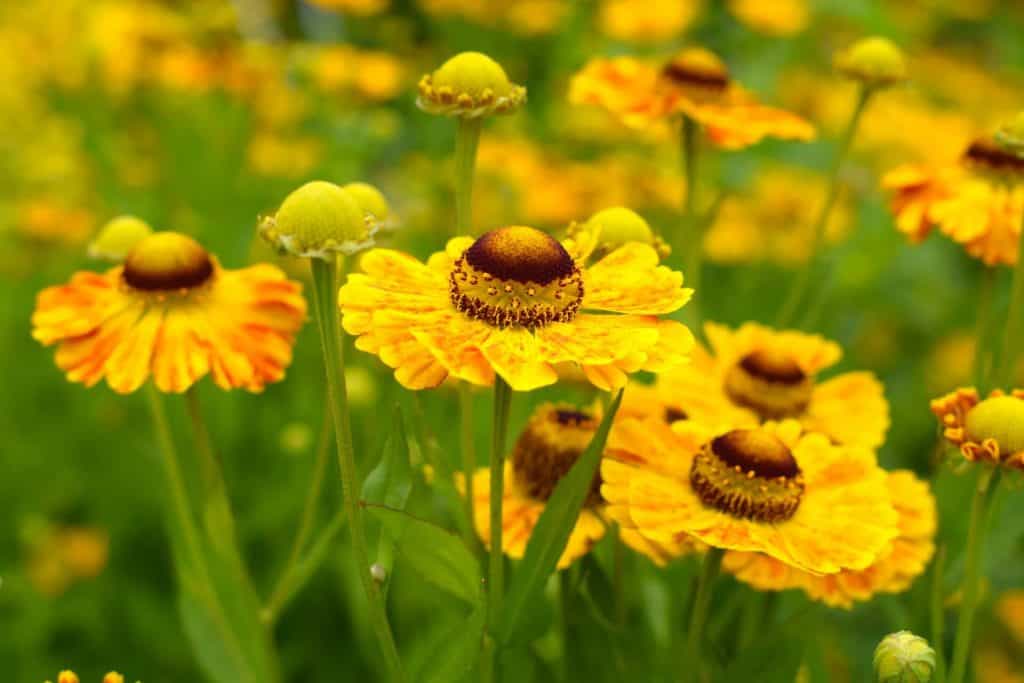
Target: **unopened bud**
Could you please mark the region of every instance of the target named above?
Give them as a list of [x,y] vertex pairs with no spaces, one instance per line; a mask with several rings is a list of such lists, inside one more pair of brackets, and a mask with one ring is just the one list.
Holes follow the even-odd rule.
[[936,656],[928,641],[906,630],[887,635],[879,644],[874,655],[874,663],[875,679],[877,683],[929,683],[932,679],[936,664]]

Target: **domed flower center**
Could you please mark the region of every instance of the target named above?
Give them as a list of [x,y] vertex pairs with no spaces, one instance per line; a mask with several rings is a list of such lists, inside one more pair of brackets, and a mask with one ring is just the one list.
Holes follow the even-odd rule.
[[699,48],[689,48],[680,52],[662,68],[661,74],[664,81],[681,90],[687,95],[694,98],[705,98],[718,96],[726,91],[730,83],[730,76],[727,68],[720,58],[709,51]]
[[810,401],[813,389],[813,381],[799,366],[789,352],[776,348],[765,348],[749,353],[727,372],[724,387],[727,394],[734,402],[755,411],[764,419],[776,419],[796,416],[804,413]]
[[212,260],[206,250],[190,237],[176,232],[158,232],[143,239],[127,254],[123,270],[123,278],[126,284],[137,290],[158,291],[187,290],[203,284],[213,275],[214,269]]
[[983,171],[993,172],[998,174],[1019,175],[1024,175],[1024,158],[1016,155],[987,138],[981,138],[971,143],[963,154],[963,159],[966,164]]
[[[513,467],[517,483],[529,497],[542,501],[548,500],[562,477],[566,475],[589,444],[598,424],[592,415],[562,406],[554,406],[549,404],[539,408],[515,444],[512,455]],[[600,475],[596,473],[586,501],[587,506],[597,504],[600,500]]]
[[969,411],[965,419],[966,432],[970,440],[980,443],[992,438],[998,444],[1002,458],[1018,453],[1024,452],[1024,399],[1013,396],[998,396],[984,400]]
[[497,327],[517,326],[532,329],[554,322],[567,322],[575,317],[583,297],[583,283],[580,269],[559,242],[545,233],[530,227],[512,226],[491,231],[478,238],[455,263],[449,278],[450,298],[457,309],[470,317],[481,320]]
[[738,518],[767,522],[778,522],[791,518],[799,506],[804,487],[802,473],[789,448],[775,435],[763,429],[733,430],[709,442],[694,459],[690,473],[690,482],[695,492],[704,504]]

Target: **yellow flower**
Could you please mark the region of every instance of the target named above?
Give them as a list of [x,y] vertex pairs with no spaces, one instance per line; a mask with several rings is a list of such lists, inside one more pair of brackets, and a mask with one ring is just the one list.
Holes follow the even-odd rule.
[[598,21],[601,32],[608,36],[617,40],[637,42],[658,42],[674,38],[688,28],[703,10],[704,0],[602,0],[599,11]]
[[[59,673],[57,683],[80,683],[80,678],[72,671],[66,670]],[[125,680],[124,676],[116,672],[108,672],[102,680],[102,683],[125,683]]]
[[794,114],[760,104],[756,98],[732,80],[724,63],[714,54],[701,48],[686,48],[665,64],[659,65],[627,57],[593,59],[572,78],[569,99],[573,104],[599,106],[614,114],[626,125],[642,128],[664,119],[682,114],[703,125],[713,143],[727,149],[739,149],[756,143],[766,137],[786,139],[809,140],[814,137],[814,127]]
[[958,448],[967,461],[975,462],[979,461],[1017,469],[1024,469],[1024,389],[1015,389],[1009,395],[999,389],[993,390],[985,400],[981,400],[978,391],[973,388],[963,388],[931,401],[931,408],[943,427],[943,436]]
[[424,75],[419,83],[417,105],[429,113],[468,118],[473,118],[493,114],[504,114],[513,112],[525,102],[527,89],[510,81],[501,65],[486,55],[478,52],[463,52],[451,58],[431,74]]
[[833,607],[852,608],[855,602],[868,600],[878,593],[898,593],[909,589],[914,580],[924,572],[934,552],[937,515],[935,500],[928,485],[908,471],[901,470],[888,473],[886,481],[890,500],[898,515],[899,534],[871,565],[862,570],[846,570],[823,576],[805,572],[787,565],[772,557],[760,553],[728,552],[723,559],[723,568],[758,590],[776,591],[790,589],[802,589],[812,599]]
[[370,16],[378,14],[388,9],[390,3],[389,0],[308,0],[312,4],[326,10],[349,13],[359,16]]
[[671,370],[659,376],[656,384],[659,401],[651,407],[660,414],[669,408],[712,430],[756,425],[765,420],[789,418],[797,420],[807,431],[820,432],[837,443],[872,448],[882,445],[889,425],[889,412],[881,382],[870,372],[848,372],[820,382],[815,378],[819,372],[839,362],[842,351],[838,345],[819,336],[793,331],[777,331],[756,323],[746,323],[735,330],[710,322],[704,326],[710,349],[699,345],[694,350],[692,363]]
[[657,417],[644,420],[626,420],[619,425],[621,437],[610,443],[601,467],[602,495],[608,503],[610,518],[626,521],[647,539],[670,546],[691,536],[708,545],[722,549],[763,553],[804,571],[822,574],[869,567],[898,534],[898,516],[889,499],[884,473],[869,449],[833,445],[822,433],[802,434],[800,424],[791,420],[748,429],[734,429],[709,440],[699,439],[697,432],[676,430]]
[[43,199],[25,201],[19,208],[19,214],[16,224],[19,231],[26,236],[38,241],[73,244],[80,243],[92,232],[95,221],[93,214],[86,209],[66,207],[58,203]]
[[277,268],[263,264],[237,270],[225,269],[192,238],[173,232],[158,232],[142,240],[128,255],[125,264],[102,273],[79,272],[65,285],[48,288],[39,293],[32,319],[33,337],[46,346],[57,344],[56,362],[70,380],[92,386],[104,378],[117,393],[132,393],[152,375],[158,389],[165,392],[182,392],[208,373],[220,387],[261,391],[266,383],[280,380],[291,360],[294,338],[305,319],[306,305],[298,284],[289,282]]
[[775,0],[771,3],[760,0],[730,0],[727,5],[730,12],[739,21],[753,30],[772,36],[791,36],[801,32],[807,27],[810,19],[810,11],[806,0]]
[[1020,645],[1024,645],[1024,589],[1008,590],[998,599],[995,610],[1005,628],[1009,631],[1012,638]]
[[907,80],[907,67],[904,54],[893,42],[883,37],[874,36],[859,40],[848,48],[836,54],[834,61],[835,68],[849,78],[862,83],[865,87],[882,88]]
[[694,339],[682,324],[656,317],[676,310],[687,302],[693,291],[682,288],[682,274],[658,264],[658,256],[651,247],[636,243],[622,247],[592,266],[583,267],[551,236],[530,227],[516,226],[492,230],[475,240],[465,236],[449,240],[446,251],[434,254],[425,264],[401,252],[376,248],[361,259],[362,274],[352,274],[339,294],[345,330],[358,337],[356,347],[377,355],[394,370],[398,382],[411,390],[439,386],[449,375],[479,385],[491,385],[497,373],[515,390],[527,391],[556,382],[560,365],[579,366],[594,385],[605,390],[624,385],[628,374],[639,370],[662,371],[685,361]]
[[[503,496],[502,552],[515,559],[523,558],[527,544],[547,501],[562,477],[566,475],[590,443],[598,424],[598,417],[569,405],[547,403],[537,408],[514,446],[511,456],[505,463],[505,484]],[[557,566],[562,570],[587,552],[605,534],[605,524],[601,517],[600,478],[596,474],[591,490]],[[489,547],[490,538],[489,500],[490,496],[489,469],[481,467],[473,476],[473,507],[475,527],[482,541]],[[456,483],[461,493],[465,495],[464,479],[457,477]]]

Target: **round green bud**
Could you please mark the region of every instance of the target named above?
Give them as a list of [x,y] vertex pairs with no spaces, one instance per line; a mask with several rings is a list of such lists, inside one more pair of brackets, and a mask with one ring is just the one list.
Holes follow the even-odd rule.
[[357,202],[363,212],[370,215],[379,222],[384,222],[390,217],[390,207],[384,195],[373,185],[363,182],[352,182],[341,187]]
[[870,87],[884,87],[907,80],[907,68],[905,56],[901,49],[886,37],[870,37],[861,40],[836,55],[834,61],[836,69],[851,79],[857,80]]
[[432,82],[435,88],[448,88],[457,94],[467,94],[478,98],[488,90],[498,97],[506,95],[510,92],[512,85],[501,65],[490,57],[480,52],[464,52],[450,58],[432,74]]
[[153,229],[149,224],[134,216],[124,215],[116,217],[105,224],[89,245],[87,252],[90,258],[117,263],[123,262],[130,251],[145,238],[153,234]]
[[610,250],[630,242],[639,242],[651,244],[653,240],[653,233],[647,222],[639,215],[630,209],[623,207],[612,207],[596,212],[584,225],[585,229],[594,234],[599,244],[606,247]]
[[260,222],[259,231],[261,236],[281,251],[300,257],[330,259],[334,253],[353,254],[373,246],[373,235],[377,230],[376,221],[368,220],[356,199],[336,184],[324,181],[312,181],[292,192],[282,203],[275,216],[265,218]]
[[988,439],[994,440],[999,446],[1001,458],[1024,452],[1024,399],[1008,395],[989,397],[972,408],[965,417],[966,435],[972,440],[980,443]]
[[925,639],[904,630],[886,636],[877,647],[873,659],[876,683],[929,683],[932,679],[936,664],[936,654]]
[[512,83],[500,64],[486,55],[478,52],[463,52],[451,58],[433,72],[422,77],[418,85],[419,94],[417,105],[425,111],[436,114],[472,118],[494,113],[508,113],[514,111],[525,101],[527,91],[523,87]]

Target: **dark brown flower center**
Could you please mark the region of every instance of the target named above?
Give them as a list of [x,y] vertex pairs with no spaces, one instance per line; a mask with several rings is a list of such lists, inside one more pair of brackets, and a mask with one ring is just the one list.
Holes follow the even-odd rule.
[[684,410],[673,407],[667,407],[664,412],[664,421],[670,424],[677,421],[686,420],[690,417],[688,415]]
[[[597,427],[597,422],[591,415],[576,410],[548,404],[538,409],[515,444],[512,455],[513,467],[517,483],[529,497],[542,501],[548,500],[559,482],[569,471],[587,447]],[[596,472],[585,504],[592,505],[600,502],[600,475]]]
[[963,155],[964,162],[971,166],[984,170],[998,173],[1019,174],[1024,174],[1024,159],[997,145],[993,140],[986,138],[980,138],[971,143],[965,151]]
[[746,430],[734,430],[709,442],[694,459],[690,473],[690,480],[694,490],[704,504],[739,518],[767,522],[783,521],[793,516],[798,508],[804,488],[802,473],[789,448],[775,435],[763,429],[758,428]]
[[661,75],[664,81],[683,90],[691,95],[716,95],[725,91],[731,82],[727,67],[717,56],[706,50],[699,48],[689,48],[680,52],[662,68]]
[[186,290],[202,285],[214,274],[213,263],[208,253],[192,238],[176,232],[159,232],[144,238],[127,255],[123,270],[123,280],[132,288],[145,291],[163,291]]
[[776,348],[765,348],[749,353],[726,373],[724,389],[733,402],[756,411],[763,419],[774,419],[797,416],[804,413],[810,401],[813,389],[813,381],[801,368],[789,352]]
[[577,264],[557,240],[536,229],[522,226],[512,226],[491,231],[478,238],[455,263],[449,278],[450,298],[457,309],[470,317],[482,320],[497,327],[518,326],[532,329],[553,322],[567,322],[575,317],[583,297],[582,274]]

